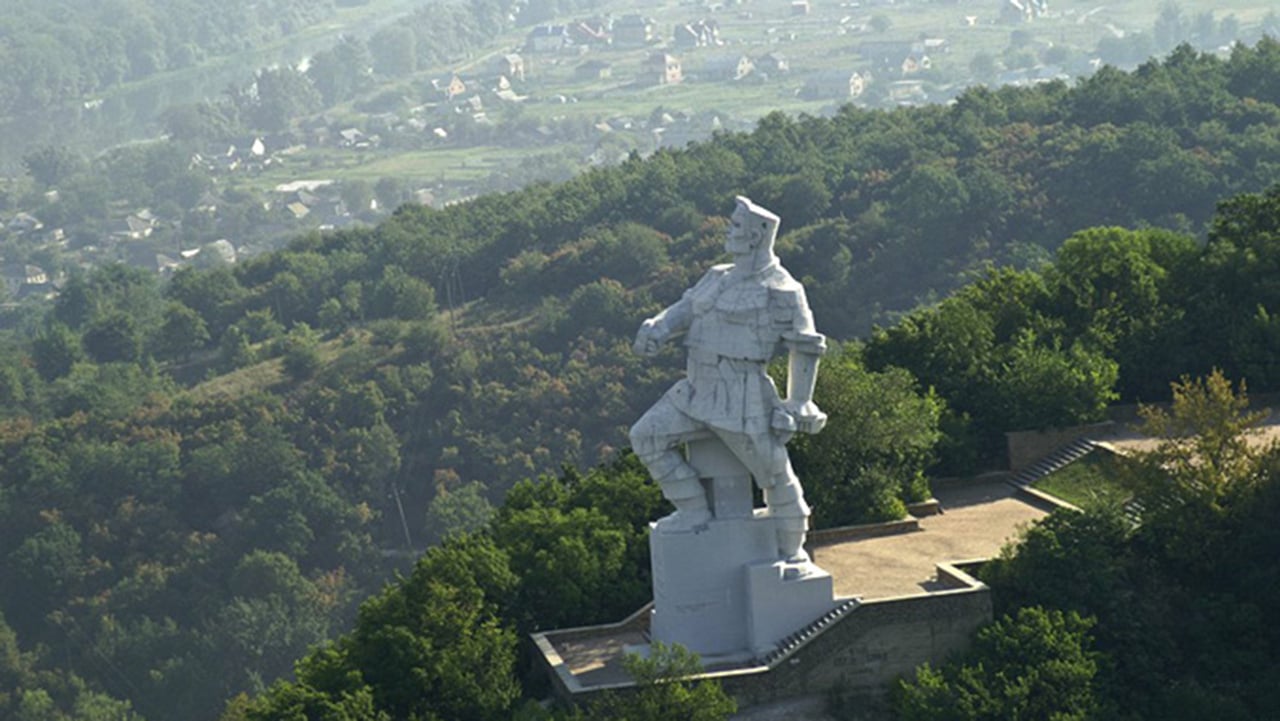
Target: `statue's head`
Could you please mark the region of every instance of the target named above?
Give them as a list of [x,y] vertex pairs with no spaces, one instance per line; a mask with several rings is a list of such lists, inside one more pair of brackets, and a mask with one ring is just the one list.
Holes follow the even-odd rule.
[[780,219],[772,212],[754,203],[744,196],[737,196],[735,209],[731,215],[730,224],[726,241],[726,250],[736,256],[751,255],[761,251],[771,254]]

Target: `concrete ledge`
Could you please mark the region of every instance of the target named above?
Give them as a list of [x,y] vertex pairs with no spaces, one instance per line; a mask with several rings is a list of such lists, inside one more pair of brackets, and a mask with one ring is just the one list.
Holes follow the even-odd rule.
[[913,517],[918,518],[941,514],[941,502],[936,498],[930,498],[924,501],[908,504],[906,506],[908,514]]
[[912,517],[885,522],[847,526],[810,531],[807,537],[807,544],[810,548],[851,540],[914,532],[919,530],[919,524],[916,518]]
[[1016,490],[1017,495],[1030,504],[1049,512],[1060,509],[1065,509],[1077,512],[1082,512],[1081,508],[1071,503],[1043,491],[1027,486],[1018,486]]

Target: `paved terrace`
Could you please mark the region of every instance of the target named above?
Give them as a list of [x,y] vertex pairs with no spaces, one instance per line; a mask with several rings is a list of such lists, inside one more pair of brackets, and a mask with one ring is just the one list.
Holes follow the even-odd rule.
[[1046,509],[1016,495],[1014,489],[1002,481],[960,486],[938,490],[935,495],[942,504],[943,514],[923,517],[916,532],[860,539],[820,546],[813,551],[814,561],[832,574],[837,597],[859,596],[866,600],[916,594],[947,588],[937,582],[936,563],[994,557],[1008,541],[1015,537],[1019,529],[1046,515]]
[[[1016,495],[1014,489],[1000,480],[941,489],[935,493],[945,512],[919,519],[919,530],[891,535],[834,542],[812,549],[815,562],[833,575],[836,597],[859,596],[866,600],[925,593],[949,587],[938,582],[936,563],[992,557],[1027,524],[1048,514],[1045,506]],[[587,687],[624,683],[630,680],[620,665],[627,646],[647,643],[647,624],[642,617],[625,627],[597,633],[588,631],[559,635],[553,646],[580,684]]]
[[[1161,441],[1141,434],[1135,424],[1118,423],[1109,432],[1090,437],[1094,442],[1115,452],[1125,454],[1136,452],[1149,452],[1155,450]],[[1280,407],[1273,410],[1253,428],[1246,432],[1246,437],[1250,446],[1256,450],[1264,450],[1273,444],[1280,443]],[[1280,406],[1280,398],[1272,403]]]

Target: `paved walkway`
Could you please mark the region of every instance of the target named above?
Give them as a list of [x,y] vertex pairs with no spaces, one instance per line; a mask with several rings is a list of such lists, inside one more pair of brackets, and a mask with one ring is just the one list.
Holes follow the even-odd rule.
[[[1156,449],[1161,440],[1142,435],[1134,424],[1119,424],[1109,433],[1090,438],[1096,443],[1122,454],[1133,452],[1148,452]],[[1273,411],[1254,428],[1247,432],[1248,441],[1253,448],[1260,450],[1276,443],[1280,443],[1280,410]]]
[[936,563],[992,557],[1025,526],[1048,514],[1045,510],[1016,496],[1013,488],[1001,481],[944,488],[935,492],[945,513],[920,519],[920,531],[889,536],[859,539],[820,547],[814,550],[814,561],[833,575],[837,597],[858,596],[869,599],[915,594],[944,588],[936,581]]

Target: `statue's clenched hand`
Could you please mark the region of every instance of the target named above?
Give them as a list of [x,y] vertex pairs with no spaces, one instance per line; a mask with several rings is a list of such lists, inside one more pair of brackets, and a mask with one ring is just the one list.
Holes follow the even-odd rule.
[[663,340],[662,335],[654,319],[650,318],[644,321],[639,330],[633,345],[633,351],[639,355],[646,357],[655,356],[660,350]]

